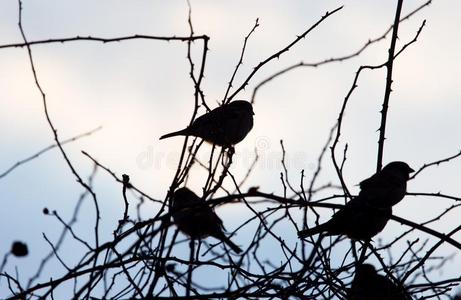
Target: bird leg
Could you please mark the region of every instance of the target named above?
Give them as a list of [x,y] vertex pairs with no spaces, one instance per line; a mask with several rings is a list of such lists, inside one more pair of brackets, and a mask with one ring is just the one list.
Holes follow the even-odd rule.
[[199,260],[199,256],[200,250],[202,244],[201,240],[198,240],[198,247],[197,247],[195,259],[198,261]]
[[235,154],[235,150],[234,146],[229,146],[229,147],[227,151],[229,157],[231,157]]

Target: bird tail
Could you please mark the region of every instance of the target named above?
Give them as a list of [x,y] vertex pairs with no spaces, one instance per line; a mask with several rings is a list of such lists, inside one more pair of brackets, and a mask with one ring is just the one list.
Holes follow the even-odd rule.
[[322,232],[326,231],[326,224],[321,224],[321,225],[311,228],[306,229],[304,230],[298,231],[298,237],[301,238],[305,238]]
[[173,136],[187,135],[188,133],[187,134],[187,129],[182,129],[184,130],[181,130],[174,132],[166,134],[160,137],[159,140],[161,140],[166,138],[175,137]]
[[234,252],[238,253],[238,254],[242,252],[242,249],[234,243],[227,237],[223,234],[223,235],[219,237],[219,239],[229,246]]

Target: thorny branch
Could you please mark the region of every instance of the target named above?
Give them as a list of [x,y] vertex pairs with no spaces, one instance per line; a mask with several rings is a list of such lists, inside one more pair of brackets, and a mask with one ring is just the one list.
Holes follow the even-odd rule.
[[[96,299],[154,299],[263,298],[346,299],[357,261],[378,261],[380,271],[399,284],[405,284],[410,294],[423,298],[438,297],[447,293],[461,281],[459,277],[432,281],[430,274],[441,269],[452,258],[437,256],[437,250],[443,245],[448,245],[459,252],[461,245],[454,236],[461,230],[461,226],[456,226],[445,233],[429,227],[453,213],[459,212],[461,197],[439,193],[411,192],[406,196],[442,198],[455,203],[430,219],[420,224],[394,214],[390,219],[405,226],[405,231],[390,240],[367,243],[351,243],[344,237],[319,237],[304,241],[292,240],[287,233],[317,222],[325,215],[319,211],[335,211],[345,206],[335,202],[356,196],[349,192],[342,174],[346,164],[345,148],[342,159],[336,157],[335,149],[339,145],[348,102],[357,88],[359,77],[364,70],[375,70],[386,67],[387,73],[380,132],[377,166],[381,168],[384,149],[384,140],[392,78],[392,69],[397,57],[416,41],[425,23],[421,25],[413,40],[396,49],[398,26],[432,2],[428,1],[400,19],[402,0],[398,0],[394,23],[382,36],[369,41],[355,53],[311,64],[299,63],[275,73],[254,87],[252,103],[259,88],[280,75],[302,66],[316,67],[357,57],[370,45],[384,39],[392,29],[392,35],[388,60],[382,64],[360,66],[355,75],[352,85],[342,102],[338,118],[318,156],[317,165],[305,187],[309,173],[302,169],[299,188],[293,183],[285,160],[288,151],[282,142],[281,173],[282,195],[260,191],[256,185],[243,192],[245,184],[258,162],[258,153],[242,179],[232,173],[234,149],[219,149],[213,145],[208,162],[200,162],[197,157],[203,143],[200,139],[185,137],[178,165],[165,199],[156,199],[134,186],[127,175],[112,170],[87,152],[81,151],[94,165],[91,175],[84,181],[63,146],[99,129],[65,140],[60,140],[49,112],[46,95],[39,79],[32,53],[32,46],[80,41],[109,43],[143,39],[158,41],[181,41],[187,43],[187,59],[194,88],[193,106],[191,123],[195,120],[201,106],[209,111],[202,88],[208,52],[209,37],[205,35],[195,36],[192,18],[192,8],[189,2],[188,24],[190,33],[187,37],[169,37],[138,35],[113,38],[81,37],[28,41],[22,23],[22,1],[18,0],[19,12],[19,27],[24,43],[0,45],[0,49],[11,48],[26,48],[36,87],[40,92],[46,119],[54,139],[54,144],[19,162],[0,175],[0,179],[17,167],[39,157],[43,153],[57,146],[73,177],[83,189],[70,220],[66,222],[57,211],[44,209],[45,214],[56,219],[62,227],[61,235],[56,242],[47,235],[42,234],[51,250],[25,286],[20,279],[7,272],[9,252],[5,255],[0,272],[0,285],[6,282],[9,293],[7,299],[53,298],[63,290],[71,293],[73,298]],[[238,205],[241,213],[238,226],[227,235],[241,244],[243,251],[240,255],[222,250],[222,244],[210,244],[211,239],[196,241],[181,234],[171,222],[172,212],[167,209],[172,194],[179,186],[186,185],[190,170],[196,165],[208,171],[202,197],[219,214],[224,205]],[[99,222],[101,214],[94,189],[94,177],[99,169],[119,184],[118,200],[123,199],[123,218],[115,225],[112,236],[100,238]],[[253,77],[264,65],[286,53],[330,16],[343,8],[339,7],[325,15],[287,46],[259,63],[237,89],[229,96],[236,75],[242,63],[248,39],[259,25],[258,20],[245,38],[240,57],[225,91],[223,102],[229,102],[250,83]],[[93,202],[95,212],[94,243],[87,242],[76,229],[82,203],[89,196]],[[325,166],[325,154],[330,147],[331,160],[337,173],[342,192],[337,193],[337,183],[318,184],[318,180]],[[63,257],[62,249],[65,241],[71,240],[85,249],[71,263]],[[44,277],[43,270],[51,260],[56,260],[65,271],[49,279]],[[200,279],[203,272],[224,275],[226,279],[216,286]],[[461,155],[457,154],[425,164],[414,174],[412,179],[429,167],[452,161]],[[142,219],[139,212],[145,200],[154,205],[156,210],[152,218]],[[198,66],[191,53],[194,41],[201,41],[202,52]],[[132,200],[138,199],[136,219],[130,216]],[[397,243],[406,242],[403,252]]]
[[382,167],[383,156],[386,124],[387,122],[387,116],[391,90],[392,92],[392,75],[396,43],[398,36],[398,30],[400,22],[400,16],[402,8],[403,0],[397,0],[397,6],[393,28],[390,47],[388,51],[388,60],[386,64],[387,75],[386,80],[386,84],[381,114],[381,122],[379,130],[378,152],[377,163],[377,171],[380,171]]

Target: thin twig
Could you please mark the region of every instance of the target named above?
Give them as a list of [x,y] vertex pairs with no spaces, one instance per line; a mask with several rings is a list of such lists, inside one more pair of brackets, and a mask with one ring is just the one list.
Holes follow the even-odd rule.
[[300,35],[292,42],[287,46],[281,50],[270,56],[266,59],[258,64],[244,81],[240,87],[238,88],[228,97],[227,102],[229,102],[241,91],[246,87],[253,76],[265,65],[269,62],[279,57],[286,52],[287,52],[296,44],[302,39],[303,39],[313,30],[325,20],[329,17],[337,12],[343,8],[343,6],[341,6],[330,12],[326,12],[324,16],[321,17],[319,21],[318,21],[303,33]]
[[[28,162],[53,149],[57,147],[57,144],[53,144],[46,147],[34,154],[28,157],[17,162],[5,171],[4,172],[0,174],[0,179],[8,174],[21,165],[22,165]],[[103,128],[100,126],[96,128],[87,132],[80,134],[68,139],[61,141],[61,145],[64,145],[75,141],[80,139],[81,138],[89,136]]]

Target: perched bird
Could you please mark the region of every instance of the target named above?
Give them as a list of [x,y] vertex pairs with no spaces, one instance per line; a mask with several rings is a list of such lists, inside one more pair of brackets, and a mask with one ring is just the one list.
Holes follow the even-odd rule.
[[409,178],[409,173],[414,172],[405,162],[392,162],[387,165],[378,173],[360,183],[361,190],[358,196],[349,201],[344,207],[334,214],[330,220],[318,226],[297,232],[299,237],[303,238],[323,232],[327,235],[345,235],[352,239],[367,241],[383,230],[388,221],[392,215],[392,206],[402,200],[406,192],[406,183]]
[[181,188],[175,191],[170,203],[170,212],[172,213],[173,221],[180,230],[194,239],[199,239],[211,236],[225,243],[237,253],[243,252],[243,251],[224,234],[224,227],[222,221],[203,199],[199,197],[193,192],[187,188]]
[[368,241],[374,236],[383,230],[392,215],[392,207],[387,207],[381,208],[373,206],[363,200],[363,196],[357,196],[350,201],[341,209],[334,214],[330,220],[315,227],[299,231],[297,235],[301,238],[305,238],[319,233],[323,233],[327,235],[345,235],[354,240],[359,240]]
[[242,141],[253,127],[253,117],[254,113],[251,103],[243,100],[238,100],[222,105],[199,117],[189,126],[185,129],[164,135],[159,140],[175,136],[186,135],[199,137],[210,143],[220,146],[229,147]]
[[409,167],[407,163],[399,161],[395,161],[388,164],[380,171],[360,183],[360,187],[361,191],[359,195],[362,196],[375,205],[381,207],[387,207],[395,205],[403,199],[406,193],[407,183],[410,173],[415,171]]
[[397,285],[389,279],[384,276],[378,274],[374,266],[367,264],[363,264],[356,266],[356,272],[350,289],[348,292],[347,300],[352,300],[410,300],[412,299],[403,286]]

